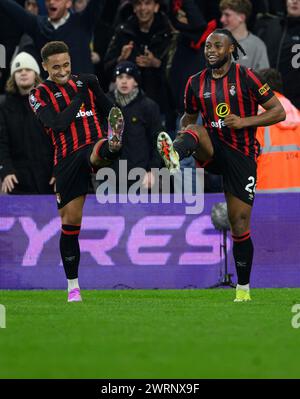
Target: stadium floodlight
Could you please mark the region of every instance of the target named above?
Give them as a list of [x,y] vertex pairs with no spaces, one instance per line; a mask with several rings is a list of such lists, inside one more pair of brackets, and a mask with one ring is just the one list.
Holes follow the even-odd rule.
[[211,212],[211,219],[212,223],[216,229],[221,233],[223,239],[220,244],[220,255],[222,260],[222,251],[224,255],[224,275],[221,268],[219,282],[211,287],[209,288],[215,288],[223,286],[228,286],[234,288],[236,288],[231,279],[232,275],[228,273],[228,266],[227,243],[227,233],[230,229],[230,226],[228,218],[227,206],[226,202],[221,202],[213,205]]

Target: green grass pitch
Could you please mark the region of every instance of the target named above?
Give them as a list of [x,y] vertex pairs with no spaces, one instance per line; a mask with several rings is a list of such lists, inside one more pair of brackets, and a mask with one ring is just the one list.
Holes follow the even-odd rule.
[[291,310],[293,304],[300,303],[300,289],[252,289],[252,303],[233,303],[234,290],[228,289],[210,290],[144,290],[82,291],[84,303],[66,303],[66,291],[0,291],[0,303],[6,306],[6,328],[0,329],[0,378],[215,378],[300,378],[300,329],[292,328],[291,321],[294,315]]

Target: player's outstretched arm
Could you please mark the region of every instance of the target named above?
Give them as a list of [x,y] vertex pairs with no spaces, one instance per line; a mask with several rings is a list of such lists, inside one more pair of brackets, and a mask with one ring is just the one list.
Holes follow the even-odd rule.
[[26,32],[32,35],[36,32],[36,28],[38,20],[36,16],[28,12],[19,4],[12,0],[0,0],[0,9],[7,15],[11,18]]
[[232,114],[228,115],[224,120],[225,124],[229,127],[234,129],[238,129],[250,127],[269,126],[277,123],[286,119],[286,114],[280,102],[275,95],[273,97],[261,105],[266,111],[258,115],[244,118],[240,118],[239,116]]

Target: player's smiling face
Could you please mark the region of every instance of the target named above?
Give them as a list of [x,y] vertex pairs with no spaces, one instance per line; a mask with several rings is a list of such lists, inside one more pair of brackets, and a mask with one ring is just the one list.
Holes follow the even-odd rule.
[[66,84],[70,78],[71,72],[71,62],[70,57],[68,53],[62,53],[60,54],[55,54],[48,57],[47,61],[43,63],[44,70],[48,72],[50,80],[60,85]]
[[205,53],[205,57],[208,63],[212,67],[216,67],[216,68],[224,62],[224,60],[228,61],[231,57],[234,48],[229,39],[226,35],[222,34],[216,34],[212,33],[207,39],[206,41],[204,53]]

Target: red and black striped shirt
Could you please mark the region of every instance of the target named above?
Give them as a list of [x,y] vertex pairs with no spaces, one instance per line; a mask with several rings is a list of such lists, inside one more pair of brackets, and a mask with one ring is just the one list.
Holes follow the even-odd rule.
[[262,81],[253,70],[240,65],[233,62],[227,74],[222,78],[217,79],[213,78],[211,70],[206,69],[190,77],[187,83],[185,91],[185,112],[189,114],[201,113],[204,127],[208,130],[209,134],[217,134],[219,139],[251,158],[256,160],[259,153],[259,144],[256,138],[256,127],[251,127],[235,130],[226,126],[224,122],[224,118],[231,113],[243,118],[257,115],[258,105],[264,103],[273,97],[273,93],[268,84]]
[[[95,96],[92,90],[88,88],[88,94],[84,102],[79,101],[78,110],[75,111],[73,119],[63,131],[56,130],[44,124],[46,131],[51,137],[54,148],[54,165],[72,153],[85,146],[93,143],[103,136],[100,124],[100,116],[97,111],[96,100]],[[78,88],[76,84],[77,78],[72,75],[68,82],[64,85],[59,85],[52,81],[47,80],[39,85],[32,91],[29,100],[32,108],[39,119],[43,122],[42,114],[47,110],[57,114],[63,112],[71,103],[75,96],[78,100]]]

